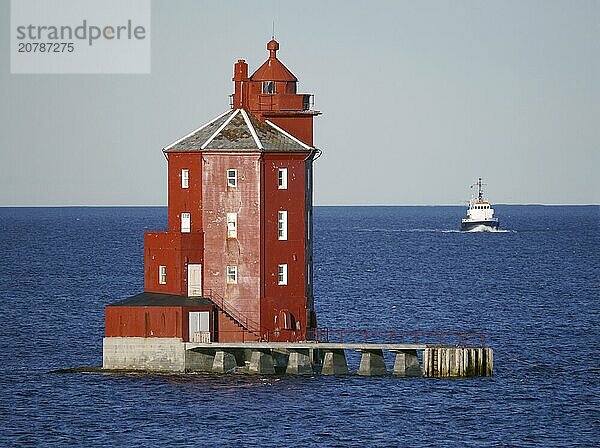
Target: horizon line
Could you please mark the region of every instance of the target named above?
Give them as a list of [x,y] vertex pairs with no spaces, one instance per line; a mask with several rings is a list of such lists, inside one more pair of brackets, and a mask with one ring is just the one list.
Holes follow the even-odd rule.
[[[152,208],[168,208],[166,204],[157,205],[147,204],[57,204],[53,205],[0,205],[0,208],[141,208],[145,207]],[[314,207],[465,207],[467,204],[384,204],[375,203],[371,204],[358,204],[313,204]],[[496,203],[492,206],[600,206],[600,203],[542,203],[533,202],[529,203]]]

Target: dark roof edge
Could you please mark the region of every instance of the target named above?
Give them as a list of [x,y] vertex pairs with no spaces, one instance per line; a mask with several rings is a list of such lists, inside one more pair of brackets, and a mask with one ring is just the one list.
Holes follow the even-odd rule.
[[105,307],[138,306],[173,306],[178,307],[207,306],[214,306],[213,302],[206,298],[202,297],[190,297],[166,294],[143,292],[107,305]]

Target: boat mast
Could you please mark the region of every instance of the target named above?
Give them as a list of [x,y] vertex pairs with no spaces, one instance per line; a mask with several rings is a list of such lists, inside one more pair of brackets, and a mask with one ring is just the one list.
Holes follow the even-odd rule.
[[483,197],[482,182],[482,178],[480,177],[479,176],[477,186],[478,184],[478,202],[483,202]]

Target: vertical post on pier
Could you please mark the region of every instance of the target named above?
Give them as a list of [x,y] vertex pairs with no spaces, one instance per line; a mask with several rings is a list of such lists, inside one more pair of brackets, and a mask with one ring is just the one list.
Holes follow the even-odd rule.
[[254,349],[251,353],[251,357],[249,366],[248,370],[250,373],[261,374],[275,374],[273,358],[271,350],[267,349],[263,350]]
[[305,375],[313,375],[313,367],[311,359],[311,354],[309,349],[289,349],[289,354],[288,363],[286,369],[286,374]]
[[212,373],[230,373],[234,371],[237,366],[237,363],[234,355],[231,351],[221,350],[217,350],[215,354],[212,369]]
[[393,374],[397,376],[414,377],[423,376],[423,373],[419,363],[418,355],[416,350],[393,350],[396,354],[393,370]]
[[325,351],[321,374],[324,375],[346,375],[349,373],[346,358],[345,353],[343,349],[331,349]]
[[358,350],[362,353],[360,364],[357,374],[363,376],[382,376],[387,374],[387,370],[383,354],[383,350],[379,349],[362,349]]

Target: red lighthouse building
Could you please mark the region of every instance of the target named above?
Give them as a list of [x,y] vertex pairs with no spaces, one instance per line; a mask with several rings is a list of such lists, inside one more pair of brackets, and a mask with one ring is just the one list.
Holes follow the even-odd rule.
[[305,341],[310,330],[317,327],[313,304],[312,259],[312,208],[313,162],[320,152],[313,144],[313,117],[320,113],[311,109],[311,95],[297,93],[297,79],[277,57],[278,43],[272,39],[267,45],[270,57],[249,77],[247,63],[241,59],[234,65],[232,108],[164,148],[163,152],[168,162],[168,231],[146,233],[144,237],[144,292],[106,307],[106,337],[179,338],[184,341]]

